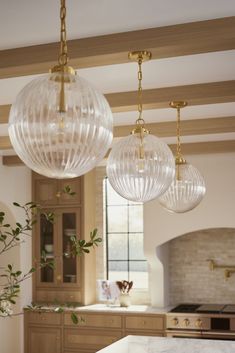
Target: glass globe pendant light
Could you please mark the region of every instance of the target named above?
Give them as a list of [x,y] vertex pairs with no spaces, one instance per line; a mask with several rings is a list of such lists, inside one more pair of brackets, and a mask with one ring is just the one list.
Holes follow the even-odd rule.
[[205,194],[206,190],[204,179],[196,167],[186,162],[181,153],[180,130],[180,109],[186,106],[187,102],[179,101],[177,102],[171,102],[170,105],[173,108],[177,109],[177,151],[175,159],[175,165],[176,171],[174,180],[169,188],[159,199],[160,204],[166,209],[173,212],[178,213],[182,213],[187,212],[195,208],[202,200]]
[[136,202],[145,202],[158,197],[165,192],[170,185],[173,179],[175,171],[174,162],[174,158],[170,149],[165,143],[155,136],[150,134],[145,127],[145,123],[142,116],[142,62],[151,58],[151,53],[146,51],[134,52],[129,53],[129,58],[138,62],[138,110],[139,116],[136,121],[136,125],[132,132],[129,136],[120,139],[113,147],[109,155],[107,162],[107,175],[110,183],[116,192],[126,199]]
[[61,24],[60,43],[60,53],[57,66],[53,67],[49,73],[33,80],[22,89],[11,108],[9,122],[9,134],[11,142],[17,154],[28,167],[40,174],[54,178],[72,178],[84,174],[93,168],[102,160],[111,144],[113,136],[112,132],[113,122],[111,110],[104,96],[95,89],[85,80],[76,75],[75,70],[68,65],[66,34],[66,11],[65,0],[61,0],[60,15]]

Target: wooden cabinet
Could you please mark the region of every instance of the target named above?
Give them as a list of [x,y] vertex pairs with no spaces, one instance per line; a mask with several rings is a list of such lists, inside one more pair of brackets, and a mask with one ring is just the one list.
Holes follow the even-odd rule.
[[[76,312],[78,319],[78,324],[73,324],[71,317],[71,311],[66,311],[63,313],[55,313],[45,312],[41,313],[25,311],[25,353],[39,353],[39,351],[29,350],[35,341],[40,346],[40,334],[42,340],[45,340],[44,345],[45,351],[41,349],[40,353],[52,353],[54,348],[61,349],[61,353],[93,353],[114,342],[127,335],[145,335],[164,336],[165,332],[165,315],[161,314],[157,314],[127,313],[100,312],[94,311],[81,310]],[[53,347],[52,351],[48,350],[50,346]],[[55,353],[60,352],[58,349]],[[60,335],[58,340],[58,334]]]
[[[49,205],[52,206],[74,205],[75,204],[77,205],[82,204],[82,197],[83,179],[82,177],[71,179],[62,180],[56,179],[50,179],[33,172],[33,200],[41,205],[48,207]],[[69,186],[74,193],[75,191],[75,195],[70,195],[64,192],[65,186]]]
[[[93,189],[95,182],[95,178],[94,173],[88,173],[86,176],[67,180],[60,180],[50,179],[39,175],[34,172],[32,177],[33,197],[33,201],[42,206],[38,215],[38,219],[33,231],[33,260],[39,263],[42,257],[49,263],[53,263],[53,267],[49,266],[43,267],[35,273],[33,284],[33,301],[41,303],[58,302],[56,303],[76,302],[87,304],[95,299],[95,271],[91,272],[86,270],[93,267],[95,257],[94,250],[84,258],[84,256],[78,257],[71,256],[72,243],[71,238],[75,237],[88,240],[90,232],[95,228],[95,205]],[[67,194],[63,191],[67,185],[76,195],[71,195]],[[48,213],[54,213],[54,221],[52,222],[47,218]]]
[[39,327],[33,327],[33,326],[28,328],[28,335],[27,333],[28,338],[26,343],[25,352],[26,353],[61,353],[62,351],[62,344],[61,339],[62,341],[61,329],[57,328]]

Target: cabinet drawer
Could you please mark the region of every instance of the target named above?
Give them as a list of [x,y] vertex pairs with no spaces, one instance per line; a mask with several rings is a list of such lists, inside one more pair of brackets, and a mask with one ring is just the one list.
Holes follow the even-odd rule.
[[122,337],[122,331],[113,331],[97,330],[81,329],[80,327],[77,329],[64,329],[64,348],[75,348],[79,347],[83,349],[83,348],[88,350],[96,348],[99,349],[104,347],[116,341]]
[[81,302],[82,299],[81,292],[77,291],[63,291],[62,289],[58,291],[52,289],[51,291],[47,290],[42,290],[37,289],[36,295],[35,298],[37,302],[49,303],[52,302],[52,303],[57,301],[62,303],[69,302]]
[[[122,323],[121,316],[115,315],[110,315],[86,314],[79,312],[77,313],[76,313],[78,318],[78,322],[77,326],[89,327],[93,327],[102,328],[102,327],[107,328],[120,328],[122,327]],[[74,325],[71,319],[71,315],[70,313],[66,313],[64,317],[64,324],[67,325]]]
[[41,312],[33,312],[27,311],[25,314],[27,318],[28,322],[28,323],[35,324],[56,325],[60,325],[61,323],[61,314],[59,313]]
[[164,317],[162,316],[156,316],[158,317],[151,316],[153,317],[147,316],[142,315],[140,316],[127,316],[125,319],[125,327],[128,331],[128,329],[147,330],[164,330]]

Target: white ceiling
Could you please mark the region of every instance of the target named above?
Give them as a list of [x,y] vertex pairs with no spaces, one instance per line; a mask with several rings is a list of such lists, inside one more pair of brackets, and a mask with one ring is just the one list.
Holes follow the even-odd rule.
[[[67,16],[68,38],[71,39],[147,28],[223,17],[235,15],[235,0],[229,0],[133,0],[67,0]],[[0,30],[1,36],[0,49],[11,48],[58,41],[59,35],[59,0],[0,0]],[[229,51],[154,60],[143,64],[143,87],[148,88],[173,86],[229,80],[235,80],[235,50]],[[133,63],[114,65],[79,70],[79,74],[91,82],[104,93],[135,90],[137,86],[137,66]],[[235,111],[235,103],[228,103],[189,107],[182,111],[182,118],[187,119],[226,116],[233,116]],[[28,76],[0,80],[0,104],[9,104],[13,102],[20,89],[34,77]],[[175,120],[175,111],[170,109],[162,109],[143,112],[147,122],[155,122],[171,120]],[[115,125],[133,124],[137,116],[135,112],[114,114]],[[212,136],[200,136],[186,137],[187,141],[211,140]],[[231,138],[231,134],[221,134],[213,138],[223,140]],[[1,125],[0,130],[0,135],[6,134],[7,126]]]

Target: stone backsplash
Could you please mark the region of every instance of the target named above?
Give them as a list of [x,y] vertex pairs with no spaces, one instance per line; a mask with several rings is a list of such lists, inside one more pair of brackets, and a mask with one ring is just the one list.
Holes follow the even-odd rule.
[[211,229],[203,230],[184,235],[174,239],[169,242],[169,298],[171,304],[184,303],[235,303],[235,272],[229,279],[225,280],[224,273],[224,269],[216,269],[212,272],[209,267],[208,259],[214,259],[217,264],[235,266],[235,229],[225,228]]

